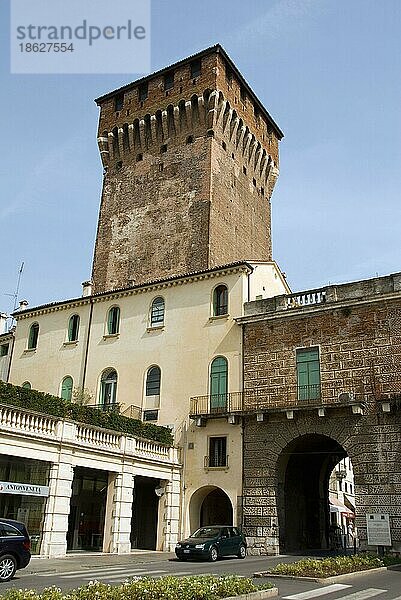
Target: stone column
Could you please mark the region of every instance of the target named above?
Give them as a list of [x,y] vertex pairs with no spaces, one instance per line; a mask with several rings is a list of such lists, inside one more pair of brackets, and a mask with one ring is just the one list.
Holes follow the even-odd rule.
[[134,479],[132,466],[124,464],[122,473],[112,474],[112,480],[109,486],[108,494],[112,494],[110,505],[110,510],[106,512],[106,519],[105,528],[108,534],[105,538],[104,551],[120,554],[130,553],[131,549],[131,543],[130,538],[131,532],[132,510]]
[[69,460],[69,455],[60,456],[60,461],[53,464],[50,470],[49,483],[49,495],[46,505],[43,530],[43,535],[41,547],[41,554],[50,557],[58,557],[65,556],[67,547],[67,542],[66,537],[68,529],[68,519],[70,511],[70,503],[72,492],[73,468]]
[[181,475],[179,469],[172,469],[172,477],[170,481],[168,481],[165,487],[165,505],[163,531],[163,550],[173,552],[179,536],[180,508],[180,499]]

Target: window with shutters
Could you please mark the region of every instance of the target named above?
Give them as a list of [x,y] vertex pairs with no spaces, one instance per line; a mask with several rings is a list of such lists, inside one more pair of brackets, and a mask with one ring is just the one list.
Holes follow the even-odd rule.
[[160,396],[161,376],[161,371],[158,366],[154,366],[149,369],[147,373],[146,384],[146,396]]
[[296,351],[297,384],[298,396],[298,400],[312,400],[320,398],[320,371],[319,348],[305,348]]
[[115,335],[119,333],[120,317],[120,309],[118,306],[114,306],[109,309],[107,320],[107,335]]
[[61,398],[67,400],[71,400],[72,396],[73,386],[73,381],[72,377],[68,376],[67,376],[63,378],[61,388]]
[[76,341],[79,339],[78,338],[80,319],[79,315],[75,314],[70,317],[68,327],[68,341],[71,342]]
[[157,421],[159,412],[160,402],[161,374],[161,369],[157,366],[153,366],[148,369],[146,376],[145,389],[145,396],[143,410],[143,421]]
[[209,455],[207,458],[206,465],[210,468],[226,467],[228,463],[227,456],[227,441],[226,437],[209,437]]
[[223,285],[219,285],[214,289],[213,294],[213,316],[222,316],[228,314],[228,291],[227,286]]
[[153,300],[151,307],[150,320],[150,327],[160,327],[164,325],[164,321],[165,305],[164,299],[162,297],[158,297]]
[[116,402],[117,382],[118,378],[117,373],[114,369],[108,369],[103,372],[101,376],[100,393],[100,402],[101,408],[108,410],[112,404],[113,406]]
[[37,348],[38,339],[39,331],[39,324],[37,323],[33,323],[30,328],[29,332],[28,343],[28,350],[33,350]]
[[210,375],[210,406],[211,412],[224,412],[227,407],[227,392],[228,366],[227,359],[221,356],[216,358],[211,362]]

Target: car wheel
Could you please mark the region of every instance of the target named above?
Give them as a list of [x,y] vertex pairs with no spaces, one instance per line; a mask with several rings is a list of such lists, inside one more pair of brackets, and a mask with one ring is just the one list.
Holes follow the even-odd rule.
[[240,559],[244,559],[246,556],[246,547],[242,544],[241,544],[238,551],[237,556]]
[[10,581],[8,580],[12,579],[15,573],[17,565],[16,560],[12,555],[4,555],[0,557],[0,581],[3,582]]
[[214,546],[213,545],[210,549],[209,556],[209,560],[212,562],[216,562],[218,558],[218,552],[216,547]]

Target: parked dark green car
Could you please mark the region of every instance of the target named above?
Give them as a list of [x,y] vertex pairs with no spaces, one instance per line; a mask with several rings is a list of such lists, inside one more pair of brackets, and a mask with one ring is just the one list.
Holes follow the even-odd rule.
[[214,562],[220,557],[234,555],[243,560],[246,556],[246,551],[247,545],[245,537],[238,528],[230,526],[217,526],[209,526],[200,528],[188,538],[178,543],[175,548],[175,552],[178,560],[186,560],[190,558],[198,558],[207,559]]

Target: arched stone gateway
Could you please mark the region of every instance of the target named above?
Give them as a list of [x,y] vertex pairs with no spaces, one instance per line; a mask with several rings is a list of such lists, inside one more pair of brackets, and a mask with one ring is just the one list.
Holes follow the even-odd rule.
[[331,472],[340,459],[348,456],[343,448],[333,439],[323,435],[315,434],[309,434],[298,437],[288,444],[280,454],[277,463],[277,501],[280,551],[289,552],[304,550],[329,548],[329,529],[330,521],[329,498],[329,480]]
[[205,486],[195,491],[191,498],[189,507],[190,525],[191,533],[201,526],[222,524],[229,525],[233,525],[233,509],[231,501],[229,497],[222,489],[215,486]]
[[362,549],[367,547],[366,515],[370,513],[384,513],[389,515],[393,550],[401,549],[401,455],[400,416],[399,412],[388,414],[383,412],[380,403],[364,407],[366,412],[354,413],[351,407],[334,407],[322,417],[317,410],[301,409],[289,417],[285,411],[270,412],[267,419],[260,422],[250,416],[245,419],[244,445],[243,528],[248,540],[250,554],[272,554],[327,547],[329,518],[328,481],[332,469],[341,458],[348,456],[352,462],[354,473],[356,519],[355,523]]

